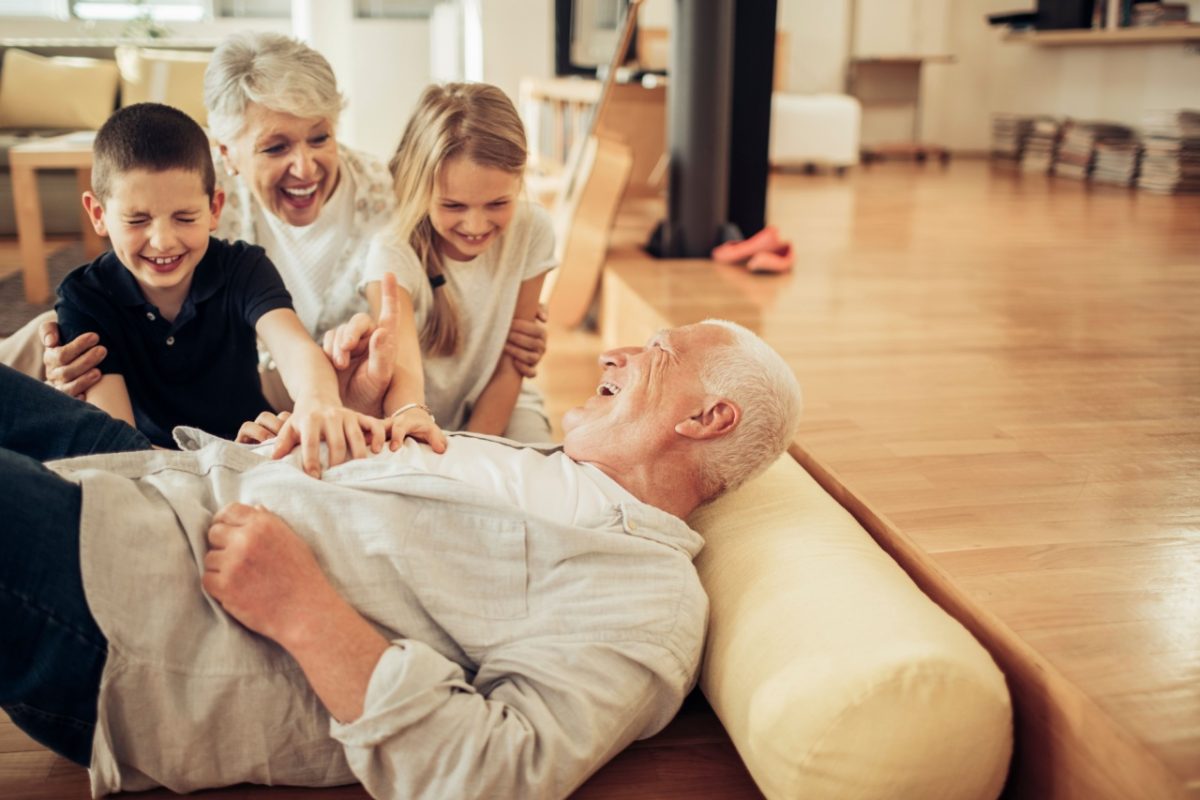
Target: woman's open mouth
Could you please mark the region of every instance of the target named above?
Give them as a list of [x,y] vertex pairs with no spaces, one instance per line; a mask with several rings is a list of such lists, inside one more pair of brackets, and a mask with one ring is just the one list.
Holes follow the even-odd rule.
[[314,182],[314,183],[299,187],[290,186],[286,187],[279,187],[279,192],[287,204],[296,208],[306,208],[312,205],[316,200],[320,182]]

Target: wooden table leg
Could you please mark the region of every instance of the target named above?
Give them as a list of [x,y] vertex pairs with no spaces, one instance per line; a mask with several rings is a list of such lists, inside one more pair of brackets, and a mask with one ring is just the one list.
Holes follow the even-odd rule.
[[23,275],[26,301],[32,304],[44,304],[51,299],[46,259],[43,222],[36,178],[35,169],[29,166],[10,163],[11,180],[13,189],[15,216]]
[[[104,238],[97,234],[92,224],[90,217],[80,201],[80,222],[85,254],[89,259],[95,259],[107,249],[107,244]],[[91,190],[91,169],[87,167],[79,167],[77,171],[77,185],[81,198],[83,193]]]

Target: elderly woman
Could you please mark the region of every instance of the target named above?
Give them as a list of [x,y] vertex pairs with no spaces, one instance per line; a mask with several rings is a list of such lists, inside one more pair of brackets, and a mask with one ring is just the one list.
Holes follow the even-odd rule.
[[[345,103],[328,60],[302,42],[274,33],[243,33],[230,36],[215,50],[205,76],[204,92],[211,135],[218,144],[216,159],[219,188],[226,193],[226,206],[214,235],[231,240],[240,239],[263,247],[282,275],[302,323],[315,338],[367,307],[357,291],[369,242],[395,208],[391,176],[384,162],[337,143],[335,126]],[[59,348],[57,324],[46,314],[17,334],[0,351],[0,361],[36,375],[43,364],[46,379],[70,395],[81,396],[100,379],[98,366],[106,354],[94,334],[85,334]],[[545,347],[545,327],[517,320],[509,334],[509,351],[523,375],[532,376]],[[264,392],[277,409],[291,405],[273,370],[264,371]],[[44,344],[41,366],[33,354]]]

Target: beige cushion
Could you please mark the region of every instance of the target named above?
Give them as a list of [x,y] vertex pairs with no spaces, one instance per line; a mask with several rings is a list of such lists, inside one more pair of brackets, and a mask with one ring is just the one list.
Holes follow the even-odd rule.
[[708,542],[696,562],[711,601],[711,621],[700,685],[759,786],[768,798],[996,798],[1005,779],[1012,748],[1011,706],[1004,678],[984,648],[957,622],[926,597],[859,524],[792,459],[785,455],[760,478],[696,513],[689,522]]
[[210,52],[163,50],[123,45],[116,48],[116,60],[120,70],[121,82],[121,105],[126,106],[142,102],[157,102],[173,106],[185,112],[202,125],[206,125],[206,112],[203,102],[203,80],[205,71],[211,56]]
[[0,128],[42,128],[95,129],[103,125],[115,107],[118,76],[116,62],[100,59],[65,57],[45,57],[14,48],[5,50],[0,75]]

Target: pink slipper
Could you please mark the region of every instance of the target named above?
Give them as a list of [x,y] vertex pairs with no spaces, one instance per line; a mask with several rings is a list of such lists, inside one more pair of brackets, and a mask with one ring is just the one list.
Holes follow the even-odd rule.
[[776,226],[768,225],[760,231],[747,239],[727,242],[712,249],[711,258],[721,263],[732,264],[740,264],[760,252],[777,248],[781,244]]
[[754,254],[747,263],[748,271],[755,273],[782,273],[790,271],[793,267],[795,258],[791,242],[784,242],[780,246]]

